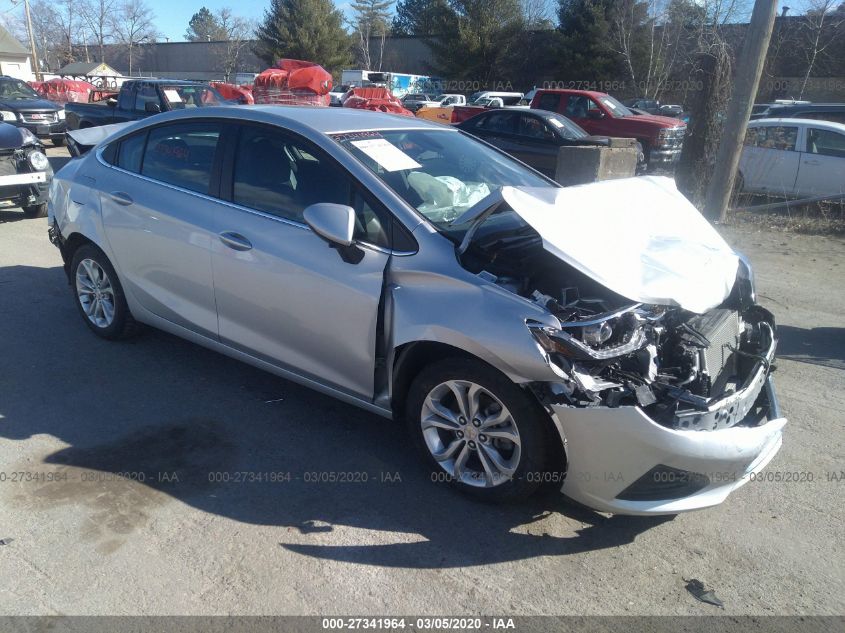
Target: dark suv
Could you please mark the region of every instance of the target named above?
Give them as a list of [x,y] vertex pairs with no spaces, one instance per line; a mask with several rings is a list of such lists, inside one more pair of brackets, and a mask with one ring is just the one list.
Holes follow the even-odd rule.
[[0,120],[15,126],[27,129],[34,135],[41,139],[51,139],[54,145],[60,145],[64,143],[65,133],[65,112],[63,107],[55,103],[45,99],[27,84],[19,79],[7,76],[0,76]]

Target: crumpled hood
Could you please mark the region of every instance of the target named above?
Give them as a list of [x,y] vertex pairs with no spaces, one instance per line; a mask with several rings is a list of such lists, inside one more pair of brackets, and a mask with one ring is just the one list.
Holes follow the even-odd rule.
[[738,256],[700,213],[677,189],[671,179],[664,177],[638,177],[564,188],[503,187],[500,194],[510,207],[538,232],[546,250],[618,294],[638,302],[676,306],[702,314],[723,302],[734,286],[738,267]]

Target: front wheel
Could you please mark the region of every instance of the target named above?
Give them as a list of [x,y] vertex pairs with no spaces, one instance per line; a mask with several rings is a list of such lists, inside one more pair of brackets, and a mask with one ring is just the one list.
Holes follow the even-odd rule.
[[77,300],[77,305],[83,318],[90,329],[103,338],[115,340],[130,337],[135,333],[138,327],[130,312],[120,283],[116,273],[105,254],[93,244],[82,245],[74,254],[71,265],[73,289]]
[[64,146],[66,142],[65,135],[60,135],[62,136],[55,136],[51,137],[51,141],[53,145],[53,146],[57,147]]
[[425,368],[413,381],[407,400],[406,415],[411,435],[430,467],[432,480],[448,482],[461,491],[483,499],[500,502],[524,499],[532,494],[542,481],[547,467],[548,448],[550,444],[549,425],[545,413],[533,398],[501,373],[479,361],[468,359],[453,358],[439,361]]

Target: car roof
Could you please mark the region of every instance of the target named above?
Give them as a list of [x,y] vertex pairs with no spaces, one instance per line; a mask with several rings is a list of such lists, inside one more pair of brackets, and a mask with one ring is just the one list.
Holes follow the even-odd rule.
[[817,128],[825,128],[845,134],[845,124],[836,122],[813,119],[795,118],[764,118],[754,120],[749,122],[747,126],[763,126],[780,125],[809,126]]
[[303,132],[307,131],[324,135],[335,133],[380,130],[391,130],[426,129],[442,131],[456,131],[452,127],[411,117],[353,108],[335,107],[272,105],[239,105],[237,106],[220,106],[178,110],[160,114],[143,120],[152,124],[185,118],[227,118],[275,124]]
[[771,110],[796,110],[800,111],[825,110],[841,110],[845,109],[845,103],[772,103],[767,104]]

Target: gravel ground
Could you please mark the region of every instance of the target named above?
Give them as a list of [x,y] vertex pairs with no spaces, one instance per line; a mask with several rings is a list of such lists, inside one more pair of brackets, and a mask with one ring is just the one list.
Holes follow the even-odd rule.
[[[520,506],[494,507],[474,503],[426,480],[401,429],[389,422],[155,330],[129,343],[108,343],[91,335],[78,315],[55,248],[46,239],[46,220],[25,220],[16,209],[0,213],[0,492],[0,592],[0,614],[720,614],[842,614],[845,610],[843,411],[845,407],[845,242],[839,239],[725,227],[725,236],[755,262],[762,303],[777,313],[782,341],[777,382],[788,424],[783,449],[768,467],[770,473],[811,472],[814,481],[749,483],[717,508],[667,519],[643,519],[595,514],[551,493]],[[291,473],[292,481],[258,482],[209,481],[208,472]],[[724,610],[697,601],[683,588],[688,578],[698,578],[724,601]],[[366,471],[369,481],[359,483],[310,483],[311,472]],[[144,483],[115,475],[146,472]],[[11,481],[19,471],[33,473],[28,481]]]

